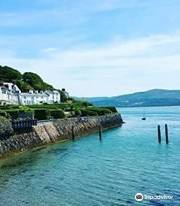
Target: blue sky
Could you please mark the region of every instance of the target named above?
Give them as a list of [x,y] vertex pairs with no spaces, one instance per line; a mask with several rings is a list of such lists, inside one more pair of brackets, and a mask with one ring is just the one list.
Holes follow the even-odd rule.
[[174,0],[74,0],[36,0],[32,1],[16,0],[0,0],[0,64],[14,67],[23,72],[30,71],[40,74],[44,79],[58,88],[65,87],[74,96],[111,96],[156,88],[179,89],[180,63],[180,0]]

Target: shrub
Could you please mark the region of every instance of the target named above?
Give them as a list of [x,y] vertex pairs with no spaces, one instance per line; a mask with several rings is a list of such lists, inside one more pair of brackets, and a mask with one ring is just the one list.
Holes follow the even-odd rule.
[[1,104],[0,108],[1,110],[14,109],[18,109],[20,107],[17,105],[4,105],[2,106]]
[[12,124],[11,123],[7,118],[0,116],[0,136],[9,135],[13,133]]
[[64,110],[59,109],[57,110],[50,110],[50,116],[54,118],[55,119],[60,119],[65,117],[65,115],[63,111]]
[[0,116],[7,117],[8,115],[5,111],[1,110],[0,111]]
[[67,112],[71,112],[73,109],[70,107],[66,107],[68,108],[65,108],[66,113]]
[[83,108],[84,107],[92,106],[93,105],[88,102],[83,102],[80,104]]
[[33,118],[34,114],[34,111],[29,111],[19,110],[19,114],[18,117],[21,118],[25,119],[29,118]]
[[111,112],[116,113],[118,112],[116,108],[117,107],[109,106],[107,107],[101,107],[101,108],[110,110]]
[[89,109],[82,109],[81,112],[82,116],[96,116],[99,114],[95,111],[93,111]]
[[19,106],[19,118],[32,118],[34,115],[34,110],[26,106]]
[[10,117],[12,119],[18,119],[19,115],[19,109],[8,109],[10,110],[6,110],[6,112]]
[[63,109],[63,110],[67,107],[69,107],[69,104],[61,104],[63,103],[59,104],[45,104],[45,103],[41,105],[30,105],[27,107],[34,109]]
[[49,110],[45,109],[35,109],[34,111],[34,115],[35,119],[40,120],[45,120],[49,119],[50,115]]
[[88,107],[87,110],[94,112],[98,113],[96,114],[98,115],[102,115],[111,114],[112,113],[111,110],[105,108],[97,107],[93,107],[95,106],[91,107]]
[[75,108],[80,108],[84,107],[87,108],[88,106],[92,106],[92,104],[88,102],[84,101],[75,101],[73,105],[74,105]]
[[75,112],[75,116],[77,116],[82,115],[82,113],[80,109],[77,109],[73,112]]

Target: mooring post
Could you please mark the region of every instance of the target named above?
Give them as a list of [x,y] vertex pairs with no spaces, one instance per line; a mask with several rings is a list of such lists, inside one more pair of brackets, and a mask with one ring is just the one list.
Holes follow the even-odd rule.
[[102,125],[100,123],[99,128],[99,140],[102,141]]
[[161,129],[159,124],[158,126],[158,139],[159,145],[161,142]]
[[165,131],[166,143],[167,145],[169,143],[168,130],[168,126],[169,125],[165,124]]
[[72,139],[74,142],[75,138],[74,127],[74,126],[72,126]]

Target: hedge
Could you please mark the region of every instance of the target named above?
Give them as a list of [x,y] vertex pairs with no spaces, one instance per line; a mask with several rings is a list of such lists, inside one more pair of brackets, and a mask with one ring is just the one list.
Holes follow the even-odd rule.
[[[15,109],[14,109],[11,109],[3,111],[2,110],[2,115],[1,114],[1,110],[0,113],[1,116],[9,117],[12,119],[25,118],[32,118],[33,116],[34,111],[32,110]],[[4,116],[3,114],[4,112],[5,114]]]
[[50,114],[49,110],[45,109],[35,109],[34,111],[34,115],[35,119],[40,120],[48,120],[50,116]]
[[10,117],[12,119],[18,119],[19,117],[19,110],[17,109],[8,109],[10,110],[6,110],[6,112]]
[[34,114],[34,110],[19,110],[19,118],[33,118]]
[[0,109],[2,110],[13,109],[18,109],[20,107],[17,105],[2,105],[4,106],[0,105]]
[[92,111],[97,113],[97,115],[102,115],[111,114],[112,113],[111,110],[105,108],[97,107],[88,107],[87,110]]
[[64,110],[59,109],[57,110],[50,110],[50,116],[54,118],[55,119],[60,119],[65,117],[65,115],[63,111]]
[[76,114],[73,116],[77,116],[82,115],[82,113],[80,109],[75,109],[74,113]]
[[11,119],[26,118],[30,118],[34,116],[36,119],[41,120],[47,120],[51,117],[55,119],[62,118],[66,117],[65,116],[64,111],[68,111],[71,112],[71,116],[75,117],[80,115],[83,116],[91,116],[104,115],[114,113],[118,112],[117,111],[115,107],[101,107],[91,106],[91,104],[87,102],[77,101],[76,102],[72,104],[66,103],[56,104],[52,104],[32,105],[21,106],[19,105],[8,105],[1,107],[0,105],[0,114],[1,116],[10,117]]
[[84,116],[97,116],[98,114],[98,113],[89,109],[81,109],[81,115]]
[[69,105],[71,104],[60,103],[62,104],[48,104],[34,105],[30,105],[27,107],[34,109],[65,109],[71,106]]
[[0,116],[7,117],[8,117],[8,113],[7,115],[6,111],[0,110]]
[[102,107],[100,108],[108,109],[114,113],[117,113],[118,112],[116,108],[117,107],[109,106],[107,107]]

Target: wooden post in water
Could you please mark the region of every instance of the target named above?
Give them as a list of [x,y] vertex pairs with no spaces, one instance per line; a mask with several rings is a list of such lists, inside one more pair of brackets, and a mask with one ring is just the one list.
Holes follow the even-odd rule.
[[161,129],[159,124],[158,126],[158,139],[159,145],[161,142]]
[[165,124],[165,131],[166,143],[167,145],[169,143],[168,130],[168,126],[169,125]]
[[102,141],[102,125],[100,123],[99,128],[99,140]]
[[72,126],[72,139],[74,142],[75,138],[74,127],[74,126]]

